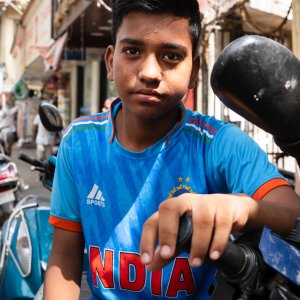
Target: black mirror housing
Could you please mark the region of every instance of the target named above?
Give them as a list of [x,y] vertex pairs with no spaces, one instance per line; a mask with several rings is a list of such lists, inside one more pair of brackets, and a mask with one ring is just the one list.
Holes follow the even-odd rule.
[[60,114],[57,107],[49,103],[41,103],[39,106],[39,114],[41,121],[43,125],[48,131],[55,132],[60,132],[63,128],[63,122]]

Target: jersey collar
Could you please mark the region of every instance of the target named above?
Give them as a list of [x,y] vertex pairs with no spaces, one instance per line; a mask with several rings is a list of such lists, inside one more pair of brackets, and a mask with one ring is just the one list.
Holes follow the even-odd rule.
[[[112,102],[110,109],[110,128],[111,128],[109,141],[111,142],[112,144],[115,138],[115,124],[114,120],[118,112],[122,105],[122,101],[119,97]],[[168,146],[170,139],[178,133],[179,133],[181,127],[184,122],[184,120],[186,116],[186,109],[182,103],[180,106],[180,117],[178,121],[173,127],[167,134],[165,138],[165,146]]]

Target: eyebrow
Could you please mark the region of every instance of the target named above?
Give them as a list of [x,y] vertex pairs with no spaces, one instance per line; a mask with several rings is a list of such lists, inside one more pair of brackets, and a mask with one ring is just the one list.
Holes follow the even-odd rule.
[[124,44],[128,44],[140,46],[146,44],[143,41],[130,38],[125,38],[121,40],[120,39],[120,43]]
[[[161,48],[171,49],[184,51],[185,52],[187,53],[188,51],[187,47],[184,46],[176,43],[163,43],[161,46]],[[121,40],[120,39],[120,43],[125,44],[130,44],[136,46],[142,46],[146,44],[143,41],[135,39],[129,38],[125,38]]]

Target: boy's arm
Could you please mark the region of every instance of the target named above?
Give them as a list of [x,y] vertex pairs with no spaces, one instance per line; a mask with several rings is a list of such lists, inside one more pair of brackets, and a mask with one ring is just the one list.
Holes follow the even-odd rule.
[[69,300],[79,299],[81,278],[83,261],[84,243],[83,233],[81,233],[63,230],[55,227],[53,238],[53,244],[45,276],[44,296],[43,300]]
[[[231,232],[261,228],[265,225],[270,227],[276,232],[280,234],[286,234],[294,225],[296,218],[300,216],[300,197],[295,193],[293,189],[287,186],[280,186],[267,193],[262,200],[257,201],[246,195],[216,194],[205,195],[195,194],[183,194],[178,197],[169,199],[163,202],[159,207],[159,211],[150,217],[145,223],[143,229],[140,246],[141,257],[142,263],[146,264],[152,270],[156,270],[161,268],[170,262],[175,256],[179,217],[186,213],[192,214],[193,222],[193,234],[190,255],[190,262],[192,266],[199,267],[207,255],[212,259],[216,259],[220,256],[228,241]],[[155,246],[158,239],[159,243],[159,251],[155,251]]]
[[284,235],[288,234],[290,230],[294,227],[296,219],[300,217],[300,198],[291,187],[287,186],[281,186],[276,188],[268,193],[259,201],[254,201],[257,205],[256,208],[250,216],[248,221],[245,227],[245,230],[250,230],[267,226],[279,234]]

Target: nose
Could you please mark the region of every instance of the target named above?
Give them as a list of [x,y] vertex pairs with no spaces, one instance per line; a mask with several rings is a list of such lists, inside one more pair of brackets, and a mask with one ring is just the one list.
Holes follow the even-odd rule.
[[156,83],[160,81],[162,77],[162,70],[160,65],[155,55],[147,55],[141,64],[139,72],[139,78],[141,81],[150,82],[156,82]]

